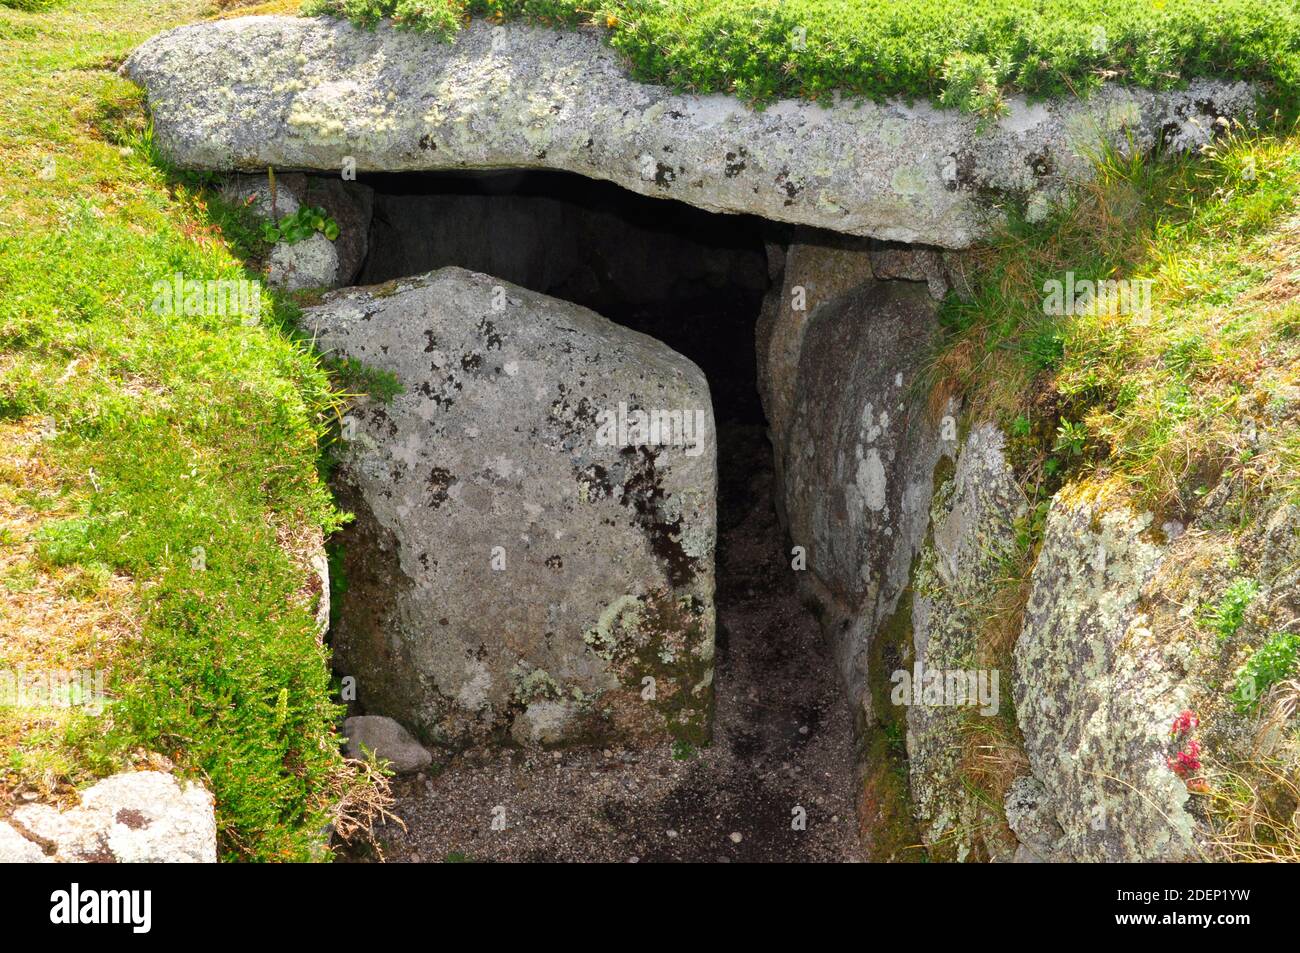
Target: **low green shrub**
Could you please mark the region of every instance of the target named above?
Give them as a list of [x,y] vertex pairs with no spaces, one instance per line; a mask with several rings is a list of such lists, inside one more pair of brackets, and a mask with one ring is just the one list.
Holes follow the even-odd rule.
[[1202,608],[1199,617],[1201,623],[1216,632],[1220,640],[1225,640],[1236,634],[1243,623],[1246,609],[1259,591],[1259,584],[1248,578],[1240,578],[1232,582],[1226,589],[1217,603]]
[[1239,711],[1246,712],[1254,708],[1261,696],[1273,685],[1296,674],[1300,666],[1300,634],[1288,633],[1277,633],[1254,652],[1237,674],[1237,683],[1233,697]]
[[1108,80],[1161,89],[1195,77],[1228,76],[1267,82],[1292,91],[1300,84],[1300,6],[1270,0],[770,0],[304,0],[304,14],[343,17],[368,26],[390,17],[400,26],[451,36],[466,17],[519,18],[552,26],[592,22],[607,29],[609,43],[626,56],[635,77],[697,92],[725,91],[760,104],[782,96],[821,99],[836,91],[876,100],[891,96],[929,98],[992,118],[1002,110],[1006,92],[1021,91],[1037,95],[1084,94]]

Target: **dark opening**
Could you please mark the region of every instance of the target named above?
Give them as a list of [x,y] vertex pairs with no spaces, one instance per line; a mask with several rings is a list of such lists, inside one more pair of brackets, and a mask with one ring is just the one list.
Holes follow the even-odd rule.
[[[850,859],[854,855],[851,721],[815,620],[800,602],[787,544],[775,514],[773,457],[757,387],[755,325],[771,283],[765,243],[788,241],[788,228],[753,217],[720,215],[566,173],[532,171],[479,174],[387,174],[362,177],[376,191],[369,250],[357,284],[375,284],[455,264],[584,306],[621,325],[652,336],[698,364],[708,378],[714,406],[719,468],[717,591],[716,717],[712,744],[678,779],[648,800],[639,791],[664,788],[656,778],[675,773],[665,752],[623,760],[620,793],[612,798],[594,781],[611,767],[599,752],[565,754],[565,764],[576,766],[556,804],[546,804],[545,824],[599,812],[611,821],[611,832],[596,839],[578,822],[535,859],[622,859],[632,852],[651,859],[714,860],[721,850],[735,859]],[[419,789],[402,812],[412,827],[406,844],[425,857],[450,849],[440,831],[459,830],[455,849],[492,856],[497,844],[490,836],[471,841],[453,818],[426,824],[431,804]],[[455,805],[461,779],[453,770],[442,777],[438,805]],[[808,810],[811,834],[791,828],[791,809]],[[486,797],[483,777],[474,773],[463,796]],[[728,835],[739,829],[751,838],[735,842]],[[681,835],[665,841],[665,829]]]
[[369,253],[357,283],[375,284],[453,264],[587,307],[617,323],[659,339],[700,366],[709,380],[717,423],[763,424],[757,392],[754,324],[769,282],[764,240],[776,227],[753,217],[714,214],[673,201],[646,198],[611,184],[560,172],[528,171],[471,174],[425,173],[384,174],[362,177],[376,192]]

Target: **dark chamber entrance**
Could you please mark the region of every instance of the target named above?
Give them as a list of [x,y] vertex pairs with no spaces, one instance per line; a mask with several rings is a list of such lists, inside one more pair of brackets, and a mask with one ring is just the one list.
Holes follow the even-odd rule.
[[[704,750],[571,751],[557,752],[469,751],[454,755],[436,779],[397,782],[397,812],[408,828],[381,833],[392,858],[432,860],[455,855],[487,860],[843,860],[857,857],[851,721],[816,621],[800,603],[786,543],[775,514],[772,453],[757,387],[755,325],[771,282],[765,245],[789,240],[785,227],[752,217],[719,215],[564,173],[530,171],[481,174],[391,174],[362,177],[376,192],[369,251],[357,284],[376,284],[454,264],[587,307],[610,320],[652,336],[698,364],[707,376],[714,404],[719,470],[717,585],[716,717],[713,744]],[[508,832],[495,832],[477,821],[507,802],[514,819]],[[807,828],[791,825],[802,812]]]
[[560,172],[530,171],[476,174],[412,173],[363,176],[376,191],[369,252],[357,284],[375,284],[453,264],[587,307],[614,322],[655,337],[701,366],[709,381],[718,423],[763,423],[757,394],[754,324],[769,282],[764,244],[765,234],[778,228],[754,217],[716,215],[676,202],[646,198],[611,184]]

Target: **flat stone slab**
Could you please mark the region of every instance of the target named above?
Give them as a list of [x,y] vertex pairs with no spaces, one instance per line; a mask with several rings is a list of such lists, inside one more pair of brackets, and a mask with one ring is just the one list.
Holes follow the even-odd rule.
[[1186,687],[1152,635],[1142,601],[1143,591],[1166,557],[1167,547],[1150,531],[1153,516],[1134,511],[1108,488],[1070,485],[1053,498],[1015,652],[1015,705],[1033,777],[1042,783],[1048,812],[1064,831],[1053,847],[1056,859],[1078,862],[1170,862],[1196,859],[1197,853],[1187,787],[1166,763],[1171,744],[1170,725],[1186,704]]
[[783,494],[792,545],[806,549],[808,572],[800,580],[814,585],[817,601],[832,608],[830,619],[847,612],[854,624],[828,626],[831,645],[855,711],[869,703],[866,680],[870,638],[892,615],[906,586],[913,559],[924,541],[934,470],[940,458],[956,449],[953,441],[942,440],[941,425],[915,387],[938,327],[935,303],[921,283],[887,282],[864,285],[819,307],[810,297],[808,325],[799,348],[798,377],[782,455]]
[[592,30],[551,31],[522,24],[473,23],[450,43],[383,24],[371,31],[326,18],[239,17],[187,26],[154,37],[130,55],[123,72],[147,90],[158,146],[181,167],[218,170],[296,169],[338,171],[351,159],[359,172],[547,167],[612,181],[641,194],[678,200],[713,211],[745,213],[863,236],[953,248],[968,247],[1004,218],[1007,204],[1022,204],[1031,218],[1046,212],[1071,177],[1086,177],[1099,142],[1147,150],[1160,140],[1173,149],[1195,148],[1212,137],[1216,117],[1248,115],[1255,97],[1246,83],[1199,80],[1178,91],[1159,92],[1108,86],[1087,101],[1063,100],[1034,104],[1012,97],[1007,114],[985,131],[972,116],[926,104],[780,101],[758,112],[729,95],[682,95],[628,78],[617,54]]

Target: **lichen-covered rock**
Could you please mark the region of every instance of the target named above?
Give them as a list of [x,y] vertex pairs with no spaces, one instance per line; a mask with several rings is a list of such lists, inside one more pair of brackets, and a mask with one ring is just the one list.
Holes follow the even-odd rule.
[[680,200],[715,211],[750,212],[772,219],[892,240],[956,248],[968,246],[1004,218],[1006,205],[1019,202],[1032,216],[1043,213],[1072,176],[1088,176],[1099,140],[1123,150],[1151,148],[1159,139],[1174,150],[1196,147],[1210,138],[1217,115],[1245,115],[1254,103],[1249,85],[1197,79],[1182,90],[1155,92],[1109,85],[1090,99],[1030,104],[1019,96],[1010,100],[1007,115],[982,132],[976,117],[917,104],[780,101],[759,112],[726,95],[685,95],[628,79],[618,56],[590,30],[551,31],[522,24],[473,23],[449,42],[382,23],[372,30],[322,18],[246,17],[185,26],[153,38],[132,54],[123,71],[147,89],[157,143],[172,160],[185,168],[262,170],[268,166],[337,172],[350,157],[361,171],[496,168],[555,168],[609,180],[643,194]]
[[[457,744],[503,738],[539,745],[602,739],[708,738],[711,709],[716,472],[712,409],[706,380],[696,366],[654,339],[614,324],[591,311],[455,267],[393,284],[338,292],[304,312],[303,322],[323,350],[393,375],[405,390],[389,401],[361,399],[345,422],[343,456],[334,481],[344,507],[358,516],[345,534],[343,568],[347,592],[332,636],[337,666],[357,679],[358,697],[368,711],[388,715],[438,743]],[[640,412],[659,414],[658,435],[638,427]]]
[[1156,861],[1189,859],[1194,853],[1192,821],[1185,808],[1189,796],[1185,784],[1167,765],[1170,725],[1186,704],[1187,690],[1138,600],[1165,557],[1166,546],[1150,515],[1132,512],[1107,485],[1083,485],[1063,489],[1053,501],[1040,554],[1034,568],[1023,628],[1015,649],[1017,714],[1034,778],[1041,782],[1063,835],[1058,846],[1060,859],[1078,861]]
[[324,642],[329,630],[331,606],[331,597],[328,556],[323,544],[309,556],[310,573],[307,585],[314,599],[312,611],[316,636],[319,643]]
[[297,212],[302,203],[300,197],[306,191],[306,175],[292,174],[278,176],[273,189],[269,175],[238,174],[225,177],[219,189],[219,195],[228,203],[245,208],[259,221],[278,221]]
[[[1210,796],[1192,795],[1187,805],[1197,822],[1194,831],[1201,858],[1241,860],[1239,836],[1226,832],[1234,848],[1226,856],[1224,839],[1212,837],[1215,827],[1248,809],[1240,800],[1248,790],[1260,834],[1270,825],[1295,829],[1300,822],[1296,793],[1300,772],[1300,716],[1289,703],[1286,679],[1252,686],[1260,697],[1255,704],[1243,704],[1243,691],[1251,684],[1241,669],[1248,659],[1300,618],[1300,509],[1285,491],[1267,495],[1245,474],[1230,471],[1203,499],[1183,532],[1170,541],[1164,557],[1142,591],[1140,611],[1124,637],[1125,652],[1135,660],[1124,669],[1127,677],[1148,682],[1169,703],[1163,714],[1187,712],[1195,722],[1190,730],[1174,732],[1169,724],[1154,726],[1164,739],[1166,756],[1174,758],[1196,741],[1201,768],[1184,772],[1189,789],[1209,789]],[[1230,590],[1249,587],[1236,622],[1228,625],[1214,618]],[[1212,812],[1197,809],[1198,803],[1218,809]]]
[[45,854],[40,845],[28,839],[12,826],[4,821],[0,821],[0,863],[46,863],[52,861]]
[[297,291],[309,289],[326,289],[336,287],[339,270],[339,258],[333,243],[322,233],[316,232],[297,242],[280,241],[273,246],[268,257],[268,282],[273,286],[288,291]]
[[1004,437],[995,426],[980,423],[971,430],[961,448],[953,476],[937,489],[931,506],[929,539],[913,572],[912,623],[914,662],[907,684],[975,673],[977,690],[958,699],[943,697],[932,700],[918,691],[903,695],[907,708],[909,778],[916,815],[931,856],[965,860],[983,856],[1003,860],[1015,847],[997,837],[1001,819],[964,783],[962,742],[968,720],[999,716],[1003,692],[1010,692],[1010,673],[990,669],[981,649],[981,637],[989,623],[989,611],[1017,548],[1016,521],[1024,516],[1028,504],[1004,455]]
[[180,782],[164,772],[142,771],[116,774],[81,792],[81,804],[63,811],[44,804],[23,805],[14,811],[11,823],[26,839],[51,845],[55,862],[160,863],[193,862],[216,863],[216,825],[212,795],[198,783]]
[[1063,832],[1052,811],[1045,787],[1031,776],[1021,776],[1011,783],[1004,802],[1004,813],[1008,825],[1020,843],[1014,859],[1018,861],[1042,862],[1055,860]]
[[804,335],[810,322],[820,309],[827,308],[848,293],[870,282],[873,276],[867,240],[800,227],[780,258],[771,288],[763,303],[762,312],[756,324],[756,339],[758,384],[774,447],[784,448],[786,435],[793,416],[800,358]]
[[430,753],[395,720],[382,716],[366,715],[350,717],[344,721],[343,732],[346,739],[345,753],[349,758],[364,760],[372,754],[389,764],[393,771],[398,774],[412,773],[427,767],[433,762]]
[[932,297],[939,301],[948,293],[950,286],[944,254],[940,249],[893,244],[877,243],[869,253],[872,268],[876,278],[883,280],[897,280],[924,281]]
[[803,335],[794,404],[785,446],[781,448],[782,497],[792,543],[806,550],[807,570],[800,578],[811,598],[820,604],[839,668],[856,709],[866,698],[866,655],[873,632],[894,613],[925,534],[935,466],[942,455],[955,451],[956,426],[943,427],[944,407],[934,408],[918,385],[930,343],[938,328],[934,302],[922,285],[897,282],[865,285],[819,309]]

